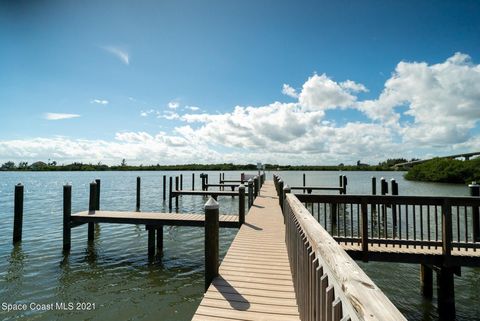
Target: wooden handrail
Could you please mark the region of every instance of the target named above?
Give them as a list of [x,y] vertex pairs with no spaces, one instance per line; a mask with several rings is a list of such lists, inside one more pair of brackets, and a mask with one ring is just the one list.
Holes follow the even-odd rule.
[[407,320],[356,263],[312,216],[295,195],[291,194],[285,194],[284,213],[286,220],[286,242],[289,253],[300,312],[302,320],[346,320]]

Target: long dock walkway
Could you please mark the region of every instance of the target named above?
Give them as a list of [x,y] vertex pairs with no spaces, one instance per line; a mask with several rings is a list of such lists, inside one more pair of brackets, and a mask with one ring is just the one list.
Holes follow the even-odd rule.
[[299,314],[285,240],[285,224],[273,182],[267,180],[249,211],[245,221],[231,245],[219,269],[219,276],[213,280],[193,318],[194,321],[236,320],[300,320]]

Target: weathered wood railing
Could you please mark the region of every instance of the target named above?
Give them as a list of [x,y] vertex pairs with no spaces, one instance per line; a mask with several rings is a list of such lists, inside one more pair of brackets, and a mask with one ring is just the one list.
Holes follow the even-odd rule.
[[286,241],[301,319],[305,321],[316,320],[406,320],[403,316],[384,294],[329,234],[312,216],[295,195],[289,193],[284,195],[283,209],[286,226]]
[[416,196],[383,196],[361,195],[297,195],[301,202],[308,204],[311,213],[338,242],[356,243],[361,244],[364,251],[368,251],[368,244],[390,244],[402,247],[437,247],[443,249],[444,254],[449,255],[452,249],[471,249],[475,250],[480,248],[480,241],[474,233],[474,218],[480,206],[480,197],[438,197]]

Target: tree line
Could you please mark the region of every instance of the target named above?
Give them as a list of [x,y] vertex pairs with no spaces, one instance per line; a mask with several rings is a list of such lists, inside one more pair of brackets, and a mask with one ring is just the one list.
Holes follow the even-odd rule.
[[[206,170],[219,171],[242,170],[257,170],[257,164],[236,164],[230,163],[208,164],[189,164],[167,165],[163,164],[149,165],[131,165],[127,164],[126,160],[123,158],[119,165],[107,165],[100,162],[96,164],[89,163],[75,162],[68,164],[59,164],[55,161],[48,161],[47,163],[40,161],[30,164],[27,162],[22,161],[17,164],[11,161],[6,162],[0,166],[0,171],[154,171],[177,170]],[[363,170],[370,171],[377,171],[392,170],[392,166],[398,163],[406,162],[409,160],[402,158],[388,159],[375,165],[364,164],[359,161],[354,165],[346,165],[342,163],[335,165],[293,165],[265,164],[265,170],[296,170],[311,171],[315,170],[322,171],[336,171],[340,170],[347,171]]]

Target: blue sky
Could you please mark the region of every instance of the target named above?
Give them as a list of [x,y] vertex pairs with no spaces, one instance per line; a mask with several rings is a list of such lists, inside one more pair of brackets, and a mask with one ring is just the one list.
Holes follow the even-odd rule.
[[257,161],[308,164],[332,164],[360,160],[372,163],[391,157],[419,157],[480,149],[477,120],[480,116],[480,3],[475,1],[83,1],[0,1],[0,160],[28,161],[54,159],[60,162],[78,161],[116,163],[125,157],[131,163],[176,163],[229,161],[240,163]]

